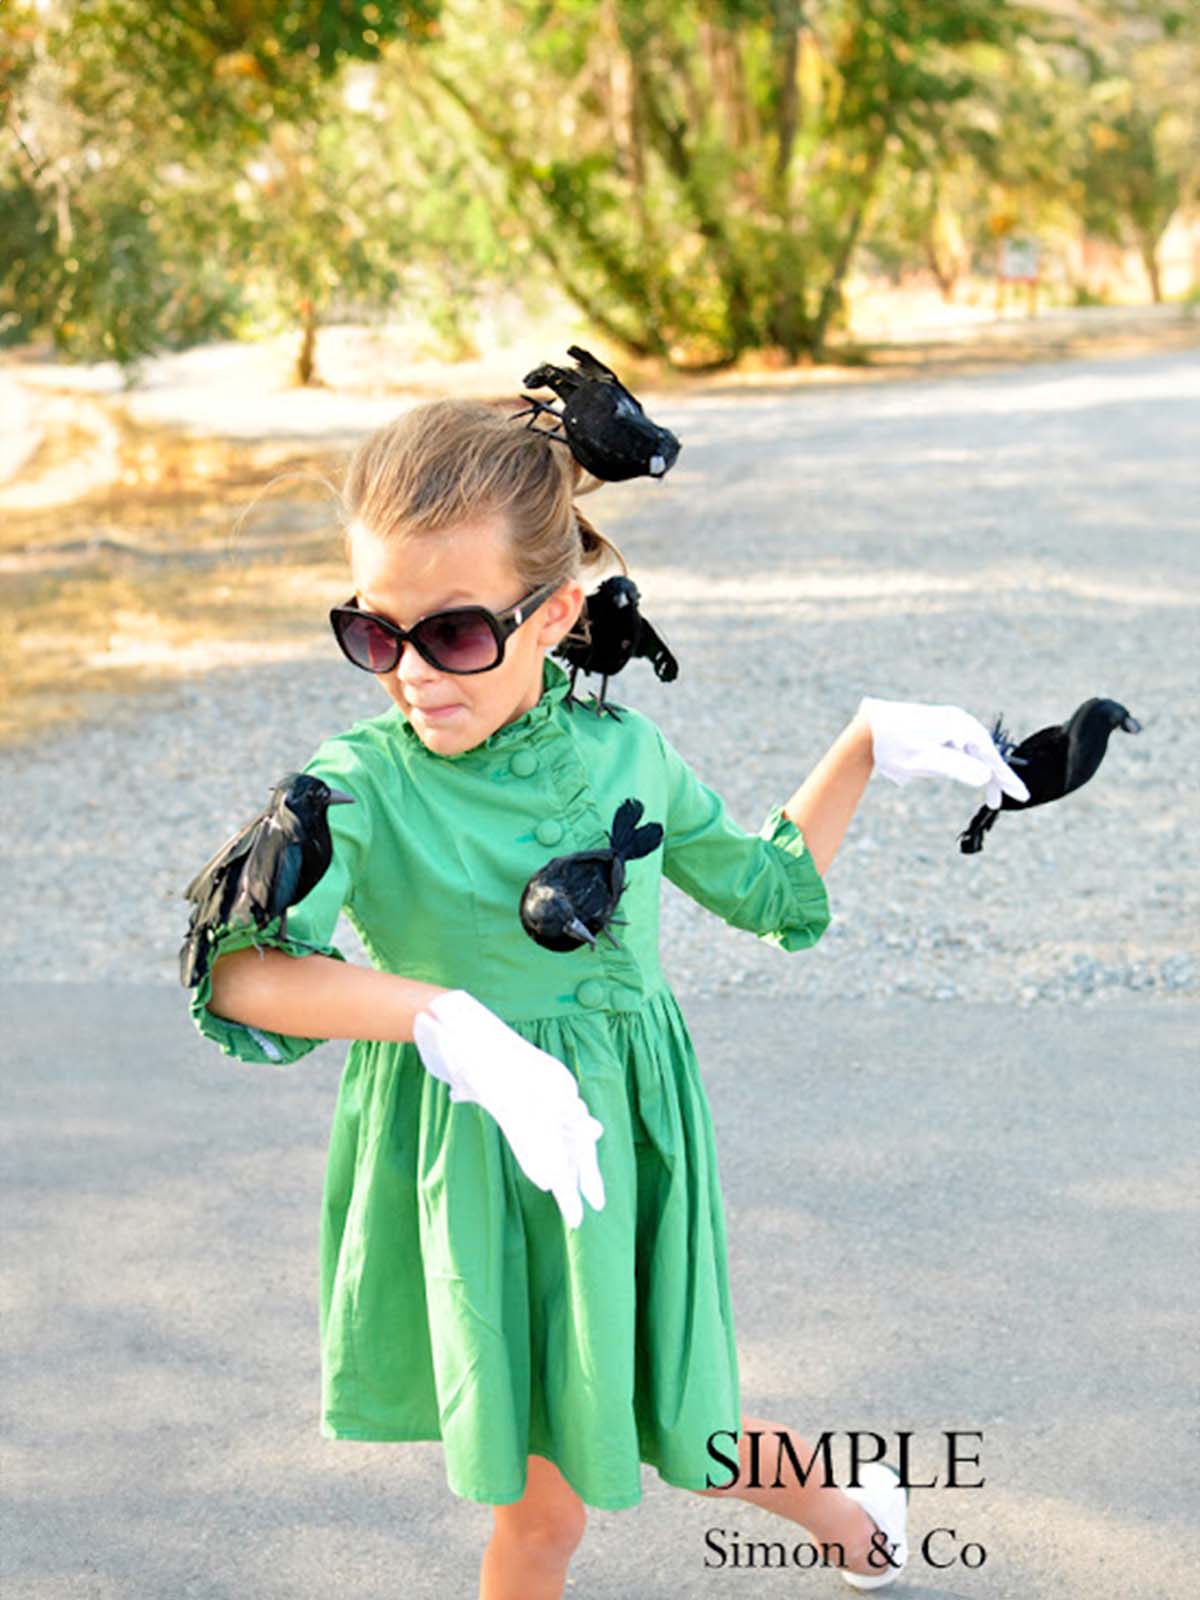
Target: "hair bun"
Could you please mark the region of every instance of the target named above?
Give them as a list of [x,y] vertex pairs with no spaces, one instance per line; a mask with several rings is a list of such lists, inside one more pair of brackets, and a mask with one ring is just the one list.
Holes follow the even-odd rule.
[[578,506],[573,506],[574,513],[579,533],[585,565],[595,565],[609,558],[618,563],[623,573],[628,574],[628,566],[623,555],[617,546],[597,529],[585,515],[579,511]]
[[575,516],[580,535],[582,548],[586,555],[595,555],[602,547],[602,541],[598,531],[586,516],[575,507]]

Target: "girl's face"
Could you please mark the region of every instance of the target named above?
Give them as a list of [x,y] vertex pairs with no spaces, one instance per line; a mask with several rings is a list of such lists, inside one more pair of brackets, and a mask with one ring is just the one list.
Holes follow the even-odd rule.
[[[582,607],[585,592],[578,582],[566,582],[507,638],[502,663],[487,672],[463,675],[438,671],[407,642],[395,669],[377,677],[426,747],[438,754],[455,755],[471,749],[536,705],[542,694],[542,669],[545,652],[566,637]],[[454,606],[478,604],[496,613],[519,602],[528,591],[512,564],[506,520],[497,514],[470,521],[434,536],[392,541],[381,540],[357,522],[351,529],[351,566],[358,606],[409,629],[427,614]]]

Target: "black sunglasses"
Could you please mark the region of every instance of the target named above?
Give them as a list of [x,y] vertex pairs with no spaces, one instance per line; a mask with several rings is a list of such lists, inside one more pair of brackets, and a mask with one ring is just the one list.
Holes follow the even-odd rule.
[[425,661],[439,671],[461,675],[484,672],[498,667],[504,658],[506,639],[562,584],[556,581],[537,588],[516,604],[495,614],[482,606],[465,606],[430,613],[407,631],[386,618],[360,609],[355,598],[329,611],[330,623],[340,648],[352,665],[376,674],[387,674],[398,665],[405,642],[411,642]]

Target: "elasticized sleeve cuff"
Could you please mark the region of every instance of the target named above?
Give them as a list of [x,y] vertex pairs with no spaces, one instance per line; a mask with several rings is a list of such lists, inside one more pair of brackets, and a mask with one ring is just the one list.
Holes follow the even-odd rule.
[[792,898],[787,919],[780,928],[759,934],[760,938],[789,952],[810,948],[818,941],[832,918],[825,883],[817,869],[800,830],[784,813],[781,805],[775,805],[760,830],[760,836],[778,849],[784,857]]
[[295,957],[318,953],[345,962],[342,952],[330,944],[309,943],[299,937],[279,937],[280,918],[276,918],[260,931],[253,926],[224,927],[216,937],[206,972],[192,993],[190,1008],[192,1019],[201,1034],[216,1043],[225,1054],[245,1062],[289,1065],[313,1050],[325,1040],[277,1033],[218,1016],[208,1008],[212,992],[212,969],[217,957],[253,945],[280,949]]

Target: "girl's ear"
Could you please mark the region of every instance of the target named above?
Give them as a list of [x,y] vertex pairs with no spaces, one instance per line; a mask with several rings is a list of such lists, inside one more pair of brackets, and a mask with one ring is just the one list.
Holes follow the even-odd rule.
[[580,583],[572,581],[564,584],[554,593],[541,609],[541,623],[538,633],[538,644],[547,648],[551,648],[561,642],[572,629],[583,607],[585,596],[584,588]]

